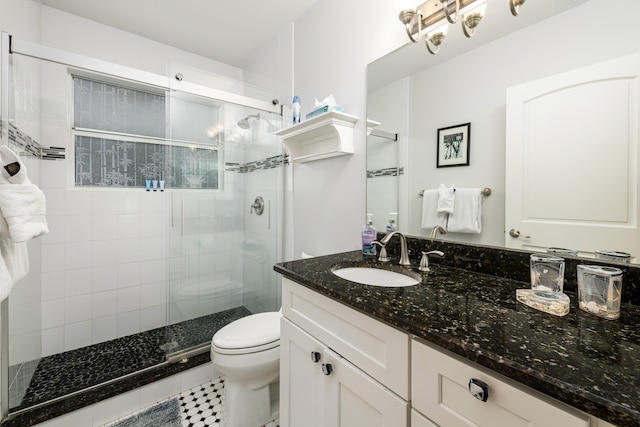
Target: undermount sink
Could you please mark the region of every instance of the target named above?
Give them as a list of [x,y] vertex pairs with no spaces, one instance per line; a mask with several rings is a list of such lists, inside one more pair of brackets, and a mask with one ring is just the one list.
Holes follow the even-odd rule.
[[411,276],[393,271],[376,268],[364,267],[343,267],[334,269],[332,273],[344,279],[354,282],[367,285],[385,287],[399,287],[412,286],[421,282]]

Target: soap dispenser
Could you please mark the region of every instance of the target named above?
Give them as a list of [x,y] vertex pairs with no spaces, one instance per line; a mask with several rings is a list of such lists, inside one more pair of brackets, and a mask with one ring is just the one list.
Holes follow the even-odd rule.
[[377,249],[374,243],[377,235],[375,227],[373,225],[372,214],[367,214],[367,221],[365,225],[362,230],[362,251],[364,255],[373,256],[377,255]]
[[389,221],[386,226],[386,232],[388,233],[393,232],[398,230],[397,223],[397,217],[398,213],[392,213],[389,213],[390,219],[389,217]]

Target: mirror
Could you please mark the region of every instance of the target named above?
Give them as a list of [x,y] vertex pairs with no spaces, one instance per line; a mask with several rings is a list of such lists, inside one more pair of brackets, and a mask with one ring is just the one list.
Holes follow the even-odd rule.
[[[625,13],[602,13],[612,5],[605,0],[540,0],[524,3],[517,18],[511,15],[506,1],[493,0],[488,4],[486,13],[473,38],[465,39],[459,26],[451,26],[438,54],[432,56],[421,41],[415,44],[410,43],[368,65],[367,211],[374,215],[374,226],[384,232],[390,213],[397,213],[398,228],[407,235],[429,237],[431,229],[421,228],[422,197],[418,193],[425,188],[437,188],[442,183],[462,188],[491,188],[492,194],[482,200],[482,232],[478,234],[448,233],[437,238],[464,243],[504,246],[509,227],[505,222],[506,144],[506,92],[508,88],[638,52],[640,31],[633,18],[640,13],[640,3],[633,0],[616,1],[616,9]],[[469,166],[436,168],[437,130],[471,122]],[[556,242],[549,246],[564,247],[562,233],[558,232]],[[596,240],[592,245],[598,249],[615,249],[599,247]],[[398,31],[403,31],[402,24],[398,22]]]

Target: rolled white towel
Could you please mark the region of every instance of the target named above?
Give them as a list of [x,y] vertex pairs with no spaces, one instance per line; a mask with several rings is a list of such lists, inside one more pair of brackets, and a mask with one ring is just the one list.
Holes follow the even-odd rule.
[[16,154],[6,146],[0,146],[0,205],[0,211],[3,217],[0,221],[0,240],[9,237],[16,242],[23,242],[39,236],[49,231],[45,216],[46,212],[46,203],[44,194],[36,185],[32,184],[27,175],[27,169]]
[[49,231],[46,219],[45,197],[42,191],[36,186],[32,184],[6,184],[0,186],[0,210],[6,221],[11,239],[17,242],[23,242],[39,236]]

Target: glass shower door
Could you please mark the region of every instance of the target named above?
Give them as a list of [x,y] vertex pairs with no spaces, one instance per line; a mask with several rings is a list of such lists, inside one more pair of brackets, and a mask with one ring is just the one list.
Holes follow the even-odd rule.
[[[275,275],[272,268],[276,258],[277,239],[275,223],[278,169],[260,175],[259,186],[263,190],[263,214],[259,216],[251,207],[256,196],[247,192],[247,175],[263,172],[268,161],[246,162],[251,157],[267,157],[281,149],[280,140],[268,138],[279,126],[280,116],[173,91],[169,99],[169,133],[172,147],[169,151],[168,170],[165,183],[169,198],[171,216],[168,228],[167,311],[167,341],[164,348],[170,361],[177,360],[206,351],[214,332],[231,321],[255,312],[276,309]],[[254,236],[253,226],[267,229],[269,220],[273,222],[271,234]],[[188,146],[189,152],[180,152],[179,146]]]

